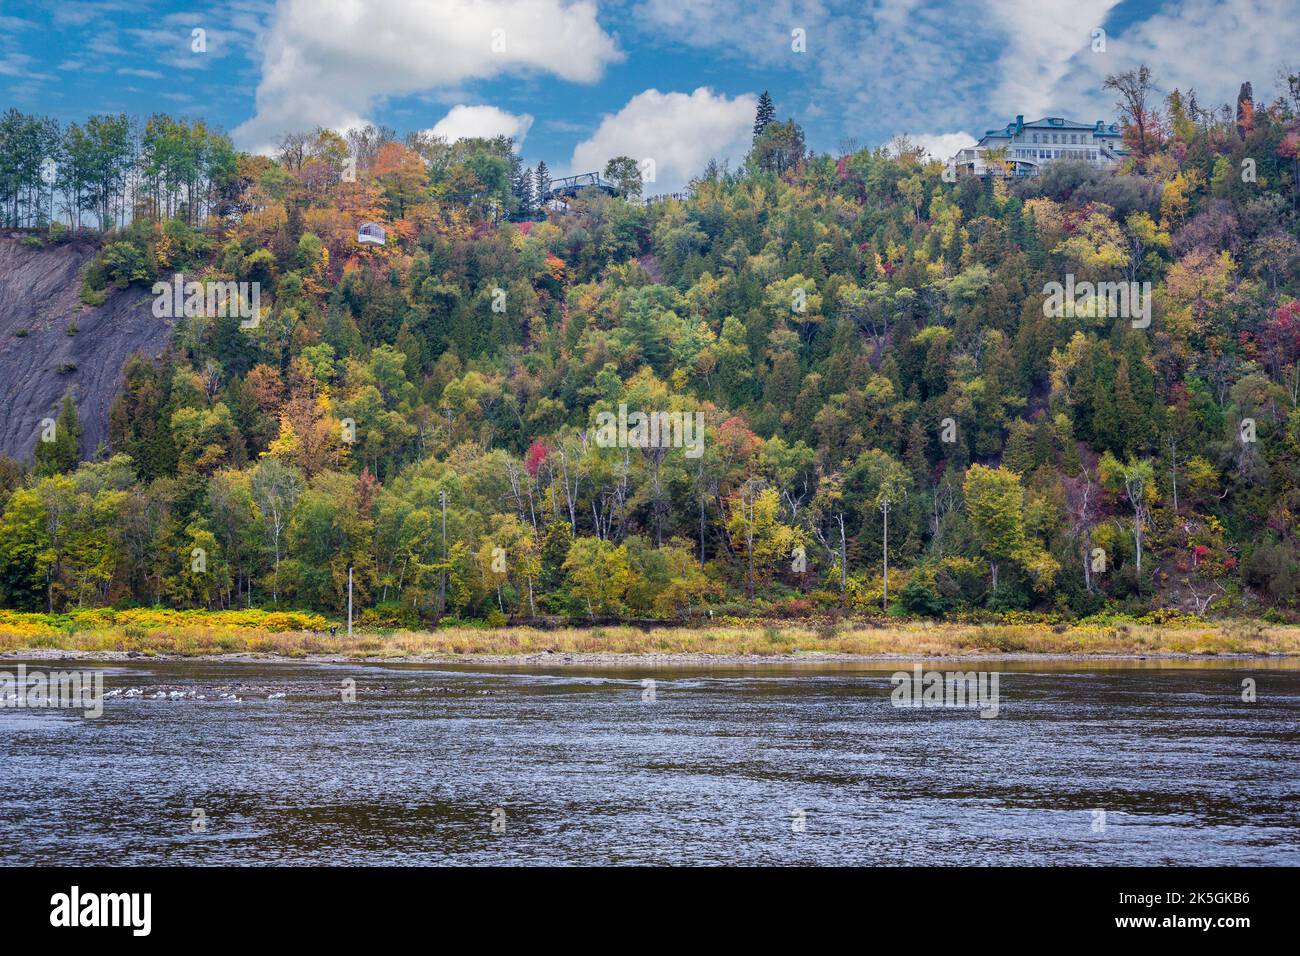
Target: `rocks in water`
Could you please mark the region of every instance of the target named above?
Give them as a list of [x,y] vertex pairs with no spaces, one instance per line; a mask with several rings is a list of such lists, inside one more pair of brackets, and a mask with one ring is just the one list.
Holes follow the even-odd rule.
[[[234,702],[257,701],[287,701],[292,693],[296,703],[318,699],[337,700],[337,689],[334,683],[308,680],[290,680],[264,683],[247,682],[207,684],[197,684],[185,687],[149,685],[143,687],[117,688],[105,692],[104,699],[137,699],[178,701],[225,701]],[[371,693],[425,696],[486,695],[494,692],[444,684],[430,685],[415,681],[410,683],[366,685],[366,691]]]

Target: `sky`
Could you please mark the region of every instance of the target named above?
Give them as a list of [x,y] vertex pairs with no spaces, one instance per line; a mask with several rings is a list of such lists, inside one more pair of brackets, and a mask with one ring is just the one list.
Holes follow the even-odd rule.
[[1300,70],[1300,23],[1295,0],[772,0],[222,0],[206,4],[173,0],[0,0],[0,105],[77,122],[94,113],[123,111],[143,118],[154,111],[207,120],[230,134],[240,149],[268,152],[283,132],[384,122],[402,132],[430,129],[446,137],[509,134],[529,165],[543,159],[555,174],[594,170],[615,154],[654,160],[650,194],[678,190],[711,159],[739,162],[748,148],[757,95],[769,90],[780,118],[794,117],[804,129],[810,147],[823,152],[882,145],[903,133],[944,159],[985,131],[1015,119],[1058,115],[1089,122],[1117,119],[1113,95],[1102,91],[1104,75],[1147,63],[1162,90],[1195,88],[1203,104],[1234,101],[1241,81],[1253,81],[1257,102],[1278,95],[1280,69]]

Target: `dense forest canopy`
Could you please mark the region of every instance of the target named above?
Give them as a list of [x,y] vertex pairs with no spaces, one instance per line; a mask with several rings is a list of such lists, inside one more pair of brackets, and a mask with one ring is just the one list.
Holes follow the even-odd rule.
[[[285,136],[276,157],[243,155],[202,122],[100,115],[66,127],[12,110],[0,117],[0,224],[33,230],[26,242],[60,242],[79,227],[104,230],[82,297],[93,305],[113,287],[186,279],[259,283],[262,317],[249,329],[235,316],[182,316],[163,359],[132,358],[111,415],[109,447],[79,449],[76,405],[65,400],[50,441],[33,434],[34,464],[0,461],[0,606],[35,611],[94,605],[343,609],[350,568],[364,622],[391,624],[546,614],[677,618],[703,612],[793,616],[827,611],[919,615],[1035,611],[1077,618],[1110,608],[1295,614],[1300,586],[1300,243],[1300,76],[1275,101],[1204,110],[1189,92],[1156,97],[1149,75],[1112,78],[1130,157],[1116,173],[1061,161],[1034,178],[957,176],[906,143],[834,156],[809,152],[796,122],[759,111],[750,158],[737,170],[710,163],[684,197],[645,202],[635,162],[613,156],[603,174],[617,189],[547,204],[548,170],[524,168],[508,139],[445,141],[381,128]],[[676,447],[604,447],[595,438],[597,417],[620,409],[704,415],[703,454]],[[1088,308],[1047,315],[1045,289],[1070,280],[1151,284],[1150,326]],[[359,245],[357,227],[373,220],[386,229],[385,245]]]

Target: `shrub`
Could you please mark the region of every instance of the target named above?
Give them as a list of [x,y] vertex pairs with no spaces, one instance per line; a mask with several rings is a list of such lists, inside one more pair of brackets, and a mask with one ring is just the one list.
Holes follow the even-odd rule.
[[150,277],[145,250],[130,242],[121,241],[108,244],[104,249],[100,258],[103,277],[110,283],[119,288],[125,288],[134,282],[147,281]]
[[80,295],[80,301],[84,304],[93,307],[97,307],[103,304],[107,299],[109,292],[108,288],[95,289],[87,285],[83,285]]
[[390,601],[363,609],[358,616],[357,623],[364,628],[416,630],[421,626],[421,620],[415,608],[403,602]]
[[1247,584],[1261,590],[1274,601],[1284,603],[1292,601],[1300,588],[1300,566],[1293,548],[1282,542],[1267,542],[1255,548],[1243,565],[1243,578]]
[[921,574],[914,574],[900,592],[900,600],[904,609],[911,614],[933,617],[941,616],[948,606],[932,581],[923,580]]
[[1006,584],[1000,584],[997,588],[990,591],[987,602],[989,609],[1000,612],[1029,609],[1031,603],[1031,597],[1027,588]]

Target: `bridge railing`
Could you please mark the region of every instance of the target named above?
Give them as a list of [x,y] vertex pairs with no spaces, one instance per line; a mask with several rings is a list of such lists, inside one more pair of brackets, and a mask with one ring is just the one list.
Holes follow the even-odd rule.
[[549,183],[548,196],[561,195],[567,193],[575,193],[584,188],[596,188],[611,192],[615,191],[616,187],[602,178],[598,172],[589,172],[553,180]]

